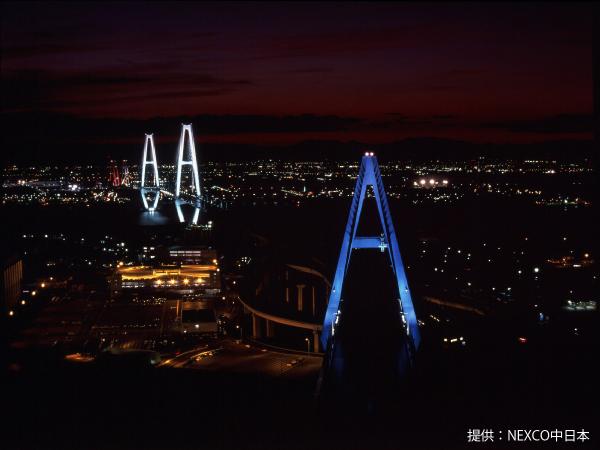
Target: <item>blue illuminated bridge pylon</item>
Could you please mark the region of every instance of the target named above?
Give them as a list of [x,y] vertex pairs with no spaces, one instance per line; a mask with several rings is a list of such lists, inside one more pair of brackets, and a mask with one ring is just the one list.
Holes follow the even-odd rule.
[[[402,320],[410,347],[416,351],[420,343],[420,334],[417,320],[395,231],[377,159],[372,152],[367,152],[362,158],[361,164],[345,230],[342,245],[325,315],[321,336],[322,349],[330,352],[336,329],[342,319],[340,308],[340,303],[342,299],[342,289],[349,265],[353,249],[370,248],[388,252],[396,282]],[[357,236],[357,230],[368,186],[372,186],[380,220],[383,231],[380,236]]]

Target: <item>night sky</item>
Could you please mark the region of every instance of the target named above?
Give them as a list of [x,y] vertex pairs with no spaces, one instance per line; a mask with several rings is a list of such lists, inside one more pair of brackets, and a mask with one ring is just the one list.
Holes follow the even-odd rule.
[[421,4],[321,3],[293,4],[231,3],[211,4],[175,3],[2,3],[1,15],[2,153],[9,161],[42,154],[49,147],[59,155],[73,155],[74,149],[110,153],[110,145],[141,147],[144,132],[156,132],[165,143],[177,139],[181,121],[193,121],[197,140],[205,143],[288,144],[311,140],[359,141],[372,144],[398,141],[410,137],[437,137],[475,142],[526,143],[563,139],[591,140],[592,88],[592,7],[587,4]]

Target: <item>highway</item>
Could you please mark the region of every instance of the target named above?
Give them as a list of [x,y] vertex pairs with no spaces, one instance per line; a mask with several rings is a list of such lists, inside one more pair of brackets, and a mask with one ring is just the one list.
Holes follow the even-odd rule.
[[253,374],[275,377],[303,377],[317,374],[321,367],[322,357],[318,356],[290,354],[282,353],[260,348],[246,343],[228,339],[226,340],[218,340],[197,348],[166,359],[158,366],[162,368],[181,368],[211,372],[219,372]]

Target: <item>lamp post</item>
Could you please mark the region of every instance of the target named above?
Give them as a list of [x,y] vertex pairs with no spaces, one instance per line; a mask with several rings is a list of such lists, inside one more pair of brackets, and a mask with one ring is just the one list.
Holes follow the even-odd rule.
[[307,344],[307,357],[310,353],[310,338],[306,337],[308,338],[305,338],[305,340]]

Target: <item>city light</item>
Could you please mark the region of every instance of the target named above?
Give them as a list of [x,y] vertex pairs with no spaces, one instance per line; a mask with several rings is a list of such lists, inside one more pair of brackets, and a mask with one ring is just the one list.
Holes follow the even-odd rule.
[[2,85],[9,94],[4,117],[1,204],[3,209],[2,302],[7,379],[2,398],[7,448],[64,448],[75,442],[87,448],[149,447],[314,448],[454,448],[473,441],[472,450],[506,446],[542,431],[557,448],[575,446],[598,405],[594,392],[600,294],[600,256],[594,255],[597,163],[590,120],[590,7],[542,5],[522,11],[513,6],[425,5],[372,7],[341,4],[224,5],[82,5],[15,2],[3,8]]

